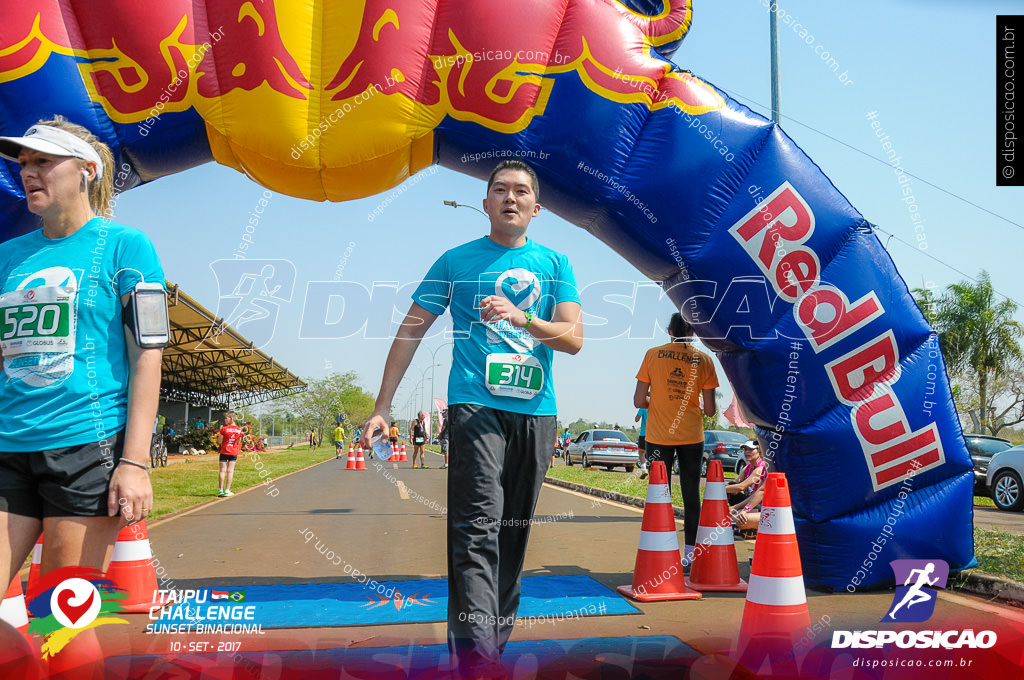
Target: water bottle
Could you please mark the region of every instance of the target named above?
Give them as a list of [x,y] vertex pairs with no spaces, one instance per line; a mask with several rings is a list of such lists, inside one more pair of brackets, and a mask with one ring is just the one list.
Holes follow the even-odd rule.
[[371,441],[371,446],[375,455],[380,460],[387,461],[395,454],[388,439],[382,436],[382,434],[375,434]]

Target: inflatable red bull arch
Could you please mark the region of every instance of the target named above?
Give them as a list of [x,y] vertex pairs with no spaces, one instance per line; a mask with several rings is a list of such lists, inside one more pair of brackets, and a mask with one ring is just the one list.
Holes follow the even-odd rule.
[[[59,113],[96,131],[115,152],[119,188],[129,188],[212,160],[236,168],[270,190],[308,199],[340,201],[381,193],[434,163],[484,179],[502,153],[544,148],[547,157],[530,159],[542,181],[545,207],[593,234],[662,286],[720,360],[776,469],[788,474],[806,583],[837,590],[881,586],[891,581],[890,559],[941,558],[956,570],[973,564],[971,469],[935,336],[870,225],[783,130],[667,60],[691,26],[690,0],[518,0],[512,22],[492,2],[461,0],[369,0],[357,2],[213,0],[140,3],[133,0],[0,0],[0,135],[19,135],[36,120]],[[6,161],[0,179],[3,240],[34,228],[15,164]]]

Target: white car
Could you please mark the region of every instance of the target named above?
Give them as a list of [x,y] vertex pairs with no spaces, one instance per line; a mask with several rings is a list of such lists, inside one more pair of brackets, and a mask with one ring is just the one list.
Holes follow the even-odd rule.
[[1002,510],[1016,512],[1024,509],[1024,455],[1024,445],[1018,445],[995,454],[989,463],[986,480],[988,489],[997,508]]
[[565,453],[565,465],[572,466],[576,460],[586,469],[594,464],[603,466],[609,471],[618,466],[623,466],[627,472],[632,472],[639,463],[638,445],[630,440],[623,432],[615,430],[593,429],[584,431],[571,443]]

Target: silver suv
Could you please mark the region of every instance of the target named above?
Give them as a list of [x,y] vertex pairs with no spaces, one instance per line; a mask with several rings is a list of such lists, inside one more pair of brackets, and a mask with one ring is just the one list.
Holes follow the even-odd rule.
[[965,441],[974,466],[975,487],[974,491],[975,495],[988,496],[986,478],[989,464],[993,455],[1012,447],[1012,443],[1002,438],[980,434],[964,434]]

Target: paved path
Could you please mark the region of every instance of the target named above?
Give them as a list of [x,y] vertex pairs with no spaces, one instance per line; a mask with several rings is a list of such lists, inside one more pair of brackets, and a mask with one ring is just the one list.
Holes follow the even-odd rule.
[[[185,588],[351,581],[304,538],[311,532],[344,562],[380,581],[445,577],[445,521],[446,471],[439,468],[440,456],[430,455],[430,470],[370,462],[366,472],[345,471],[344,462],[332,460],[275,481],[278,495],[268,496],[266,487],[258,487],[157,524],[150,530],[151,541],[162,572],[170,581],[164,587]],[[571,517],[534,525],[524,575],[586,574],[612,589],[631,581],[642,515],[640,511],[545,485],[536,515],[554,517],[571,513]],[[642,614],[594,617],[516,628],[512,640],[533,640],[673,636],[701,654],[729,648],[739,630],[745,601],[741,594],[708,594],[700,601],[635,604]],[[243,651],[262,649],[328,649],[445,644],[447,627],[442,623],[266,630],[265,636],[239,636]],[[893,601],[891,592],[832,595],[807,591],[811,620],[820,624],[815,641],[827,644],[833,630],[875,629]],[[928,627],[960,629],[975,621],[974,627],[997,628],[1001,635],[1023,639],[1024,617],[1010,608],[943,592]],[[203,637],[143,634],[146,616],[131,617],[130,643],[134,654],[168,654],[174,642],[195,642]],[[742,575],[746,579],[753,541],[736,544]],[[533,677],[525,670],[517,677]]]
[[974,522],[976,527],[1024,535],[1024,512],[1006,512],[993,507],[979,506],[975,505],[974,510]]

